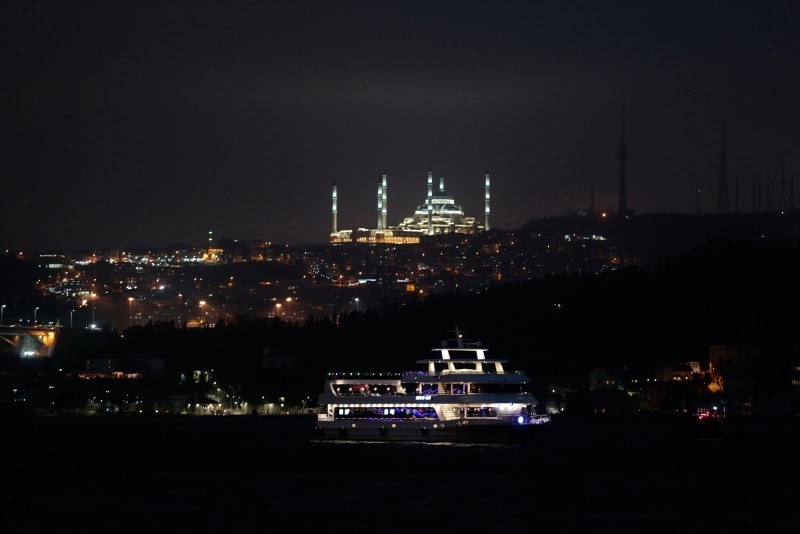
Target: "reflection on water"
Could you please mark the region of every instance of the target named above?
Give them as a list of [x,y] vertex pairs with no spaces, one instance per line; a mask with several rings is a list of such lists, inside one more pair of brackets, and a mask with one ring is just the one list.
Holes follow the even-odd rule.
[[314,441],[312,419],[284,417],[170,418],[70,418],[4,419],[0,471],[3,475],[3,532],[79,529],[84,532],[132,530],[213,531],[230,529],[288,532],[325,529],[329,532],[390,532],[473,531],[488,528],[498,531],[676,531],[792,530],[799,519],[797,505],[800,432],[795,425],[765,425],[751,430],[749,439],[706,441],[674,437],[674,426],[660,423],[594,423],[558,421],[536,442],[524,445],[400,442]]
[[414,441],[361,440],[335,440],[331,439],[325,440],[311,439],[312,443],[316,444],[352,446],[357,446],[361,445],[406,448],[423,449],[436,447],[477,449],[518,448],[524,446],[519,444],[470,443],[438,441],[434,442]]

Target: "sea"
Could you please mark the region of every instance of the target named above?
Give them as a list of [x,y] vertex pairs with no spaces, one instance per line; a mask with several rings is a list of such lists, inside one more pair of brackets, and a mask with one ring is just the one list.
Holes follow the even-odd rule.
[[682,422],[556,420],[527,444],[489,445],[315,441],[312,418],[299,416],[179,417],[74,417],[56,416],[0,419],[0,532],[195,532],[346,532],[350,533],[423,532],[795,532],[800,522],[800,427],[796,422],[753,423],[739,426],[734,433],[709,436],[683,432]]

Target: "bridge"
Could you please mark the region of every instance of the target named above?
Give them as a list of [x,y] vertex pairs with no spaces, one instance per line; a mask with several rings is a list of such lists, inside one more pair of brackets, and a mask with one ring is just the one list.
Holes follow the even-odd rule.
[[32,358],[47,357],[51,356],[58,336],[59,329],[55,327],[0,326],[0,351],[9,350],[15,354],[23,358]]

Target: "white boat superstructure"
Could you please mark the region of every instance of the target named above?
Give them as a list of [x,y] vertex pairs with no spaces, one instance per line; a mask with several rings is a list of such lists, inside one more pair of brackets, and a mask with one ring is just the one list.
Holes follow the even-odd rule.
[[316,431],[319,437],[343,439],[451,441],[505,441],[525,437],[531,428],[549,422],[549,416],[536,415],[534,409],[537,402],[529,390],[529,378],[522,372],[508,372],[505,368],[506,360],[488,358],[488,350],[479,343],[464,342],[461,333],[456,330],[456,339],[432,350],[437,356],[417,361],[425,366],[425,370],[400,373],[332,373],[328,375],[323,392],[319,398],[320,411]]

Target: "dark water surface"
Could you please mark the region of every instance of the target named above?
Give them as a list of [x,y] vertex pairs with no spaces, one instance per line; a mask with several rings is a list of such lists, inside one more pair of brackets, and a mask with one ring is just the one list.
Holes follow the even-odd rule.
[[800,429],[795,423],[750,425],[746,436],[735,439],[697,439],[674,436],[675,424],[655,423],[558,421],[528,445],[471,445],[314,442],[309,438],[313,420],[292,417],[120,418],[49,417],[0,420],[3,427],[0,466],[0,532],[214,532],[223,531],[246,532],[474,532],[478,531],[617,532],[681,531],[685,532],[796,531],[800,517]]

